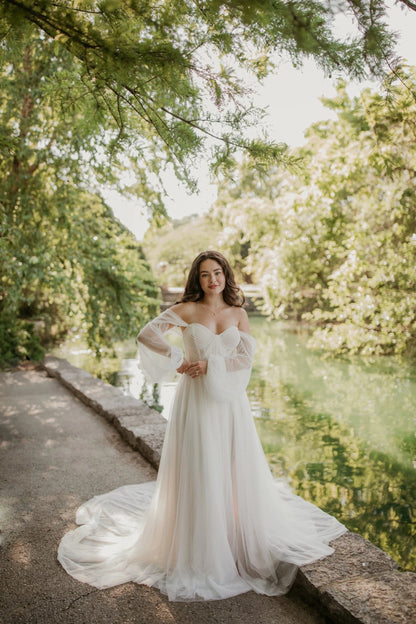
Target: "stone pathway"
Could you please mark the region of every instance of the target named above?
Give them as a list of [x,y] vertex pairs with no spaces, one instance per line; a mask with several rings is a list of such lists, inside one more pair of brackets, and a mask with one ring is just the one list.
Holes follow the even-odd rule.
[[[251,592],[231,599],[211,602],[171,603],[157,590],[130,583],[101,591],[81,583],[68,576],[56,560],[57,546],[62,535],[74,526],[75,509],[86,499],[124,484],[155,479],[155,469],[123,440],[115,428],[55,379],[48,377],[45,371],[29,369],[0,373],[1,495],[0,623],[5,624],[290,624],[324,624],[326,620],[305,602],[296,590],[281,598],[268,598]],[[65,363],[67,378],[88,380],[92,395],[102,383]],[[123,401],[114,388],[107,387],[108,406],[123,408]]]

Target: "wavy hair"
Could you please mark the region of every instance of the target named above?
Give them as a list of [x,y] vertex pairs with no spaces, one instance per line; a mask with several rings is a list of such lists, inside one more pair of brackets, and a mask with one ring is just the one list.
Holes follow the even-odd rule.
[[231,306],[242,307],[245,301],[244,295],[240,288],[236,284],[233,271],[229,262],[221,253],[213,250],[208,250],[200,253],[193,261],[187,280],[182,298],[178,303],[192,301],[196,302],[200,300],[204,297],[204,293],[201,287],[199,277],[199,269],[202,262],[208,259],[216,261],[222,268],[225,278],[225,286],[222,294],[225,303]]

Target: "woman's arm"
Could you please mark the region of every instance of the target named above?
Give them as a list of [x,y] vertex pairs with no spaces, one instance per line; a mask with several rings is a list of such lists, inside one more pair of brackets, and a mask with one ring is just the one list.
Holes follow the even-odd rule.
[[173,311],[168,309],[151,321],[142,329],[137,337],[139,348],[141,366],[147,378],[153,383],[172,378],[177,370],[184,372],[188,366],[186,362],[184,366],[184,357],[182,349],[169,343],[166,339],[165,335],[167,332],[176,328],[184,327],[188,324]]

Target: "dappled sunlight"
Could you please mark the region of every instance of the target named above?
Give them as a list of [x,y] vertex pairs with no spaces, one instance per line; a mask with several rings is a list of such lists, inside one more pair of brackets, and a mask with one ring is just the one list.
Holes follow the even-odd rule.
[[2,385],[9,386],[13,386],[17,387],[26,385],[27,381],[30,381],[30,384],[38,385],[43,384],[48,381],[49,377],[45,371],[33,370],[28,370],[24,371],[19,371],[19,375],[14,372],[0,372],[0,377]]
[[9,549],[9,556],[12,561],[25,567],[28,567],[32,561],[31,546],[29,543],[19,538]]
[[[20,398],[19,397],[12,399],[16,405],[5,405],[2,410],[1,426],[6,434],[13,437],[20,437],[18,425],[19,420],[16,420],[22,412],[34,419],[37,423],[43,427],[52,427],[58,433],[63,431],[59,419],[63,412],[71,409],[69,401],[65,401],[57,399],[56,402],[49,400],[36,404],[31,401],[30,397]],[[57,415],[52,417],[45,416],[45,412],[51,404],[56,411]]]
[[43,408],[35,405],[32,403],[30,399],[26,401],[28,402],[24,408],[28,415],[31,416],[37,417],[38,420],[42,420],[41,419],[38,415],[43,413]]
[[[48,425],[52,426],[56,428],[57,427],[59,423],[57,423],[56,418],[52,417],[46,418],[40,415],[36,415],[36,420],[42,425]],[[42,410],[40,410],[41,415],[42,414],[44,413],[42,408]]]
[[0,421],[0,428],[4,430],[4,432],[8,434],[13,437],[19,437],[19,431],[15,423],[12,419],[16,415],[16,411],[10,408],[6,409],[7,414],[6,418]]
[[76,510],[84,501],[79,495],[75,494],[61,494],[58,496],[53,496],[57,504],[57,513],[60,519],[64,521],[66,528],[75,528],[76,524],[74,519]]
[[137,590],[136,584],[131,582],[120,585],[108,589],[108,594],[113,597],[118,598],[122,596],[134,595]]
[[2,396],[2,405],[0,402],[1,408],[1,415],[4,417],[9,418],[15,416],[18,412],[18,411],[15,406],[9,405],[7,405],[5,401],[7,401]]
[[18,498],[2,497],[0,504],[0,525],[4,541],[8,541],[11,534],[12,533],[19,530],[33,522],[34,516],[34,512],[29,503],[26,504],[26,508],[22,511],[22,500]]
[[49,467],[48,465],[48,470],[47,472],[49,473],[53,471],[60,471],[61,469],[61,467],[60,466],[50,465]]
[[[158,589],[150,587],[144,587],[146,588],[141,588],[149,597],[152,603],[152,611],[154,615],[154,619],[159,623],[163,623],[170,624],[175,623],[180,624],[180,620],[177,620],[172,614],[167,604],[165,604],[165,599]],[[120,598],[124,596],[129,596],[134,597],[137,593],[138,589],[137,584],[131,582],[110,589],[106,594],[107,594],[109,598]]]
[[43,403],[46,408],[63,409],[68,408],[68,399],[64,399],[61,397],[57,395],[49,394],[47,398]]
[[[140,588],[141,602],[145,601],[146,606],[151,606],[152,619],[160,624],[182,624],[183,620],[183,611],[177,618],[171,611],[169,603],[167,603],[165,597],[156,589],[152,587],[142,586]],[[102,600],[110,603],[114,601],[116,605],[123,597],[129,600],[136,600],[139,589],[136,583],[130,582],[122,585],[110,588],[102,596]],[[128,623],[130,620],[126,620]]]
[[[404,604],[408,603],[414,583],[414,578],[405,578],[405,573],[395,577],[393,582],[390,573],[385,573],[379,576],[375,574],[363,575],[358,575],[350,579],[344,579],[339,585],[335,583],[335,591],[340,591],[344,594],[352,596],[363,605],[366,612],[372,611],[373,618],[378,613],[380,616],[380,621],[390,622],[389,613],[389,605],[394,606],[400,598],[398,590],[403,592],[404,600]],[[414,608],[411,613],[407,610],[403,612],[403,619],[398,620],[395,618],[390,621],[394,622],[405,622],[409,624],[413,622]],[[366,619],[359,617],[360,621]]]
[[18,499],[6,498],[2,498],[0,504],[0,523],[1,527],[5,527],[6,525],[10,524],[14,516],[14,506]]
[[156,612],[158,621],[169,623],[173,622],[177,624],[181,624],[183,616],[183,607],[179,610],[179,614],[175,614],[175,609],[172,608],[172,603],[167,602],[166,598],[158,592],[156,608]]

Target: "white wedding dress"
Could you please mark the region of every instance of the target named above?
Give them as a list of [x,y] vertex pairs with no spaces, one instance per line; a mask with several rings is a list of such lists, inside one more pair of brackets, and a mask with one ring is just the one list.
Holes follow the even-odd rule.
[[208,360],[207,374],[194,379],[186,375],[181,376],[168,423],[157,481],[138,485],[127,485],[92,499],[78,508],[76,520],[81,526],[65,535],[59,545],[58,559],[69,574],[83,582],[103,588],[131,581],[157,587],[172,600],[205,600],[225,598],[251,590],[269,595],[281,595],[289,590],[299,566],[334,552],[328,543],[346,530],[337,520],[292,493],[286,484],[272,477],[258,438],[245,389],[249,378],[256,340],[232,326],[218,335],[199,323],[186,323],[171,310],[167,310],[145,327],[139,336],[141,363],[151,380],[161,380],[173,375],[183,360],[182,350],[166,341],[166,332],[172,329],[182,334],[187,360]]

